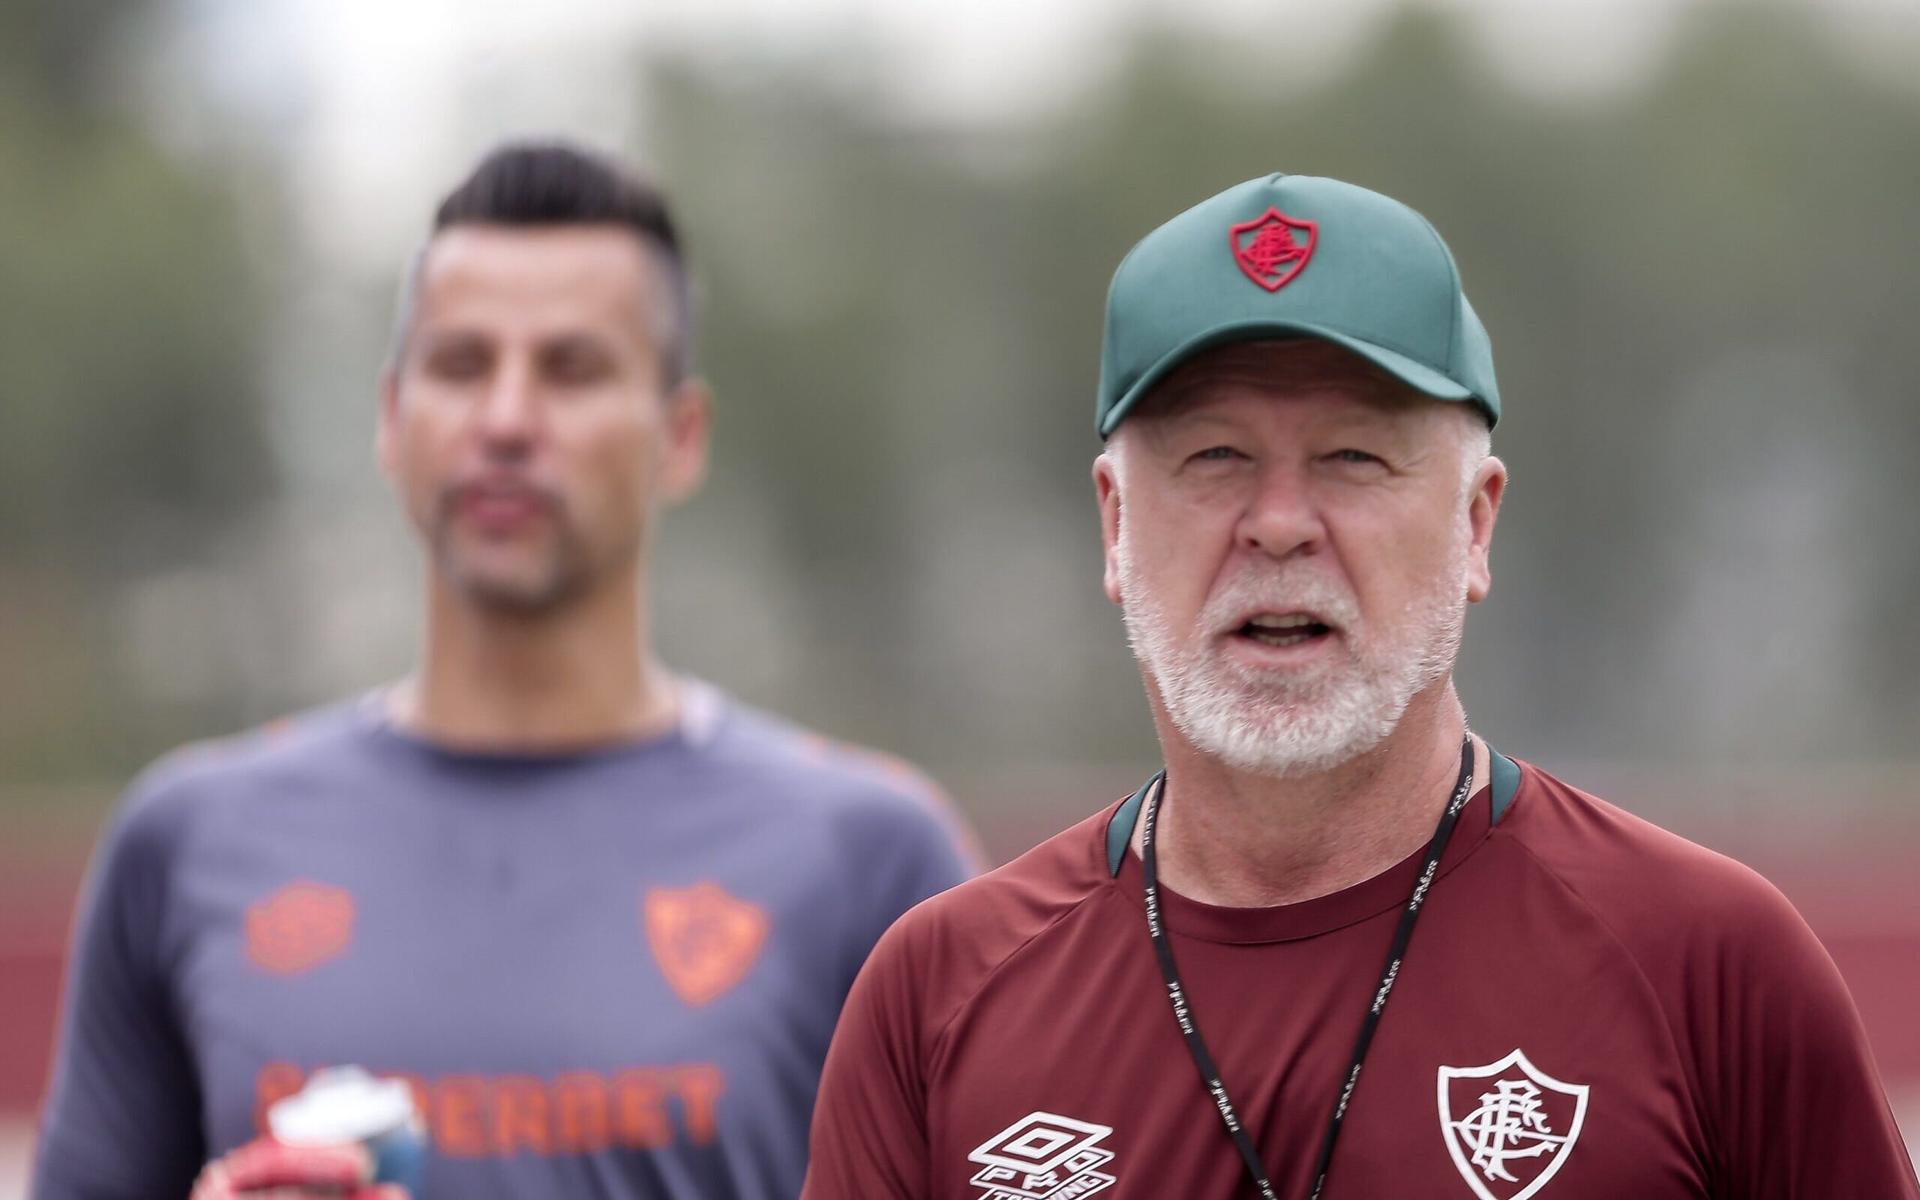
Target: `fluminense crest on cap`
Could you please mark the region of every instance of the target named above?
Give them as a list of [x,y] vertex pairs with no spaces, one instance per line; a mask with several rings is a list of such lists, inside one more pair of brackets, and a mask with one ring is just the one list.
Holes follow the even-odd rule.
[[1270,292],[1276,291],[1294,279],[1307,264],[1317,243],[1317,223],[1293,218],[1270,206],[1259,218],[1233,225],[1230,231],[1230,246],[1235,260],[1249,279]]

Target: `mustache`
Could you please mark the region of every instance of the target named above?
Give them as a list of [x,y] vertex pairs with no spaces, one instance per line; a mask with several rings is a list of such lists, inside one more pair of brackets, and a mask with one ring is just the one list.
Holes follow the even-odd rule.
[[1201,633],[1213,633],[1237,627],[1249,612],[1264,611],[1279,613],[1307,611],[1329,625],[1351,631],[1360,620],[1357,600],[1347,588],[1317,573],[1296,569],[1270,570],[1252,567],[1229,579],[1209,597],[1197,620]]

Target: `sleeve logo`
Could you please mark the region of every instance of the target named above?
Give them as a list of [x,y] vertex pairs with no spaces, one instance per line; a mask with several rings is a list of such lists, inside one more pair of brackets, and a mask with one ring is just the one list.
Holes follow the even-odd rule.
[[712,1001],[743,981],[757,959],[769,931],[769,921],[762,908],[732,895],[715,883],[703,881],[687,888],[650,888],[642,898],[642,921],[652,952],[669,985],[689,1005],[698,1007]]
[[968,1159],[983,1166],[970,1181],[984,1190],[978,1200],[1074,1200],[1103,1190],[1115,1182],[1115,1177],[1095,1169],[1114,1159],[1114,1152],[1098,1144],[1112,1133],[1112,1128],[1036,1110],[974,1148]]
[[1518,1048],[1495,1063],[1470,1068],[1439,1067],[1437,1083],[1439,1116],[1443,1136],[1455,1166],[1478,1200],[1526,1200],[1540,1192],[1564,1165],[1581,1132],[1588,1103],[1589,1086],[1565,1083],[1538,1070]]
[[310,881],[295,881],[247,908],[244,917],[246,953],[254,964],[271,973],[288,976],[303,973],[340,955],[351,943],[356,909],[352,895],[342,888]]

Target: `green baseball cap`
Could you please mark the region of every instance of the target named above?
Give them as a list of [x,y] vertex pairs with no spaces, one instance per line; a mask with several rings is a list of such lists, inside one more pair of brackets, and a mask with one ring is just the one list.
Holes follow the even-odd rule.
[[1443,400],[1472,402],[1495,424],[1501,414],[1489,337],[1463,292],[1451,253],[1430,223],[1413,209],[1382,194],[1329,178],[1276,174],[1237,185],[1172,218],[1134,245],[1113,276],[1108,295],[1096,419],[1098,434],[1104,439],[1151,388],[1190,356],[1229,342],[1292,336],[1323,338],[1364,357],[1420,392]]

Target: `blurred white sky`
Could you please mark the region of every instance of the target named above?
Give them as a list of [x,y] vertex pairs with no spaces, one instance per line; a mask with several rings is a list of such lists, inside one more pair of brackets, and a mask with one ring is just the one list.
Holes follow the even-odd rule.
[[[505,0],[193,0],[184,56],[227,114],[273,142],[323,220],[311,228],[320,258],[348,268],[386,266],[414,236],[433,186],[458,172],[483,145],[515,131],[562,130],[605,143],[634,142],[641,92],[634,71],[636,52],[680,52],[752,72],[754,65],[838,47],[864,48],[865,77],[845,83],[912,123],[989,127],[1017,121],[1068,98],[1113,62],[1123,28],[1140,19],[1226,34],[1222,75],[1316,80],[1337,71],[1388,15],[1407,2],[1464,15],[1490,68],[1532,94],[1565,101],[1603,99],[1630,86],[1655,64],[1675,25],[1703,0],[1113,0],[970,0],[962,4],[901,0]],[[1908,82],[1920,57],[1920,4],[1912,0],[1804,0],[1863,61]]]

